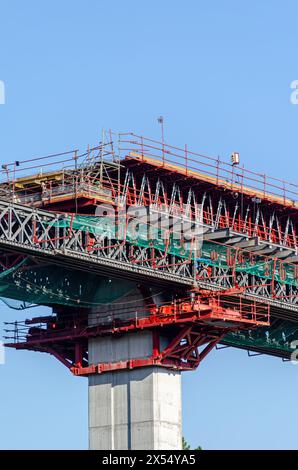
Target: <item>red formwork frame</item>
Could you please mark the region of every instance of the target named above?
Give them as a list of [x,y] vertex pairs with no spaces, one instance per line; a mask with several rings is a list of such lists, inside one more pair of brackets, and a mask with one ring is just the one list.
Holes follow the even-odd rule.
[[[249,318],[244,316],[240,306],[233,311],[211,302],[215,295],[206,293],[210,300],[197,311],[192,308],[182,312],[175,304],[171,313],[151,312],[149,316],[120,324],[113,322],[109,325],[92,327],[85,326],[81,330],[70,328],[63,331],[49,331],[28,335],[25,342],[12,343],[7,345],[20,349],[28,349],[47,352],[56,357],[76,375],[86,375],[108,371],[155,365],[182,370],[193,370],[228,332],[248,329],[269,324],[269,315],[260,319],[256,313]],[[259,193],[270,210],[271,204],[278,204],[297,214],[297,202],[291,200],[297,198],[297,186],[284,181],[232,166],[215,158],[205,156],[191,151],[186,147],[182,149],[129,133],[121,135],[119,141],[123,154],[123,163],[143,171],[149,163],[156,175],[160,170],[175,175],[179,175],[179,179],[195,178],[194,172],[201,172],[216,192],[226,190],[232,193],[238,191],[250,198]],[[145,329],[152,331],[152,356],[144,358],[136,358],[114,363],[104,363],[85,365],[83,358],[85,344],[88,339],[103,336],[113,336],[136,333]],[[264,222],[259,223],[256,231],[256,225],[250,218],[244,219],[239,212],[236,218],[231,216],[232,212],[219,217],[219,228],[230,228],[238,232],[274,242],[285,237],[285,246],[292,248],[297,246],[296,233],[286,235],[271,228]],[[67,165],[72,172],[77,170],[79,160],[89,156],[89,151],[100,150],[100,145],[80,155],[77,150],[26,161],[26,171],[40,169],[40,161],[44,162],[42,166],[51,170],[52,164],[49,160],[58,158],[60,165]],[[65,194],[66,212],[70,211],[76,199],[76,214],[79,208],[89,204],[93,207],[100,199],[93,198],[92,192],[84,194],[78,204],[78,182],[75,178],[75,197]],[[3,167],[3,173],[6,177],[6,182],[12,186],[13,196],[17,196],[22,190],[18,189],[17,176],[21,173],[18,161]],[[115,198],[124,192],[124,186],[119,179],[111,179],[101,180],[103,190],[111,190],[111,203],[117,207]],[[129,205],[134,206],[141,197],[141,189],[136,187],[127,191],[126,197]],[[164,350],[160,350],[159,336],[167,328],[171,328],[170,342]],[[148,206],[156,204],[151,191],[142,190],[143,205]],[[74,357],[72,361],[63,351],[63,345],[69,342],[74,344]],[[209,210],[203,210],[202,222],[210,226],[212,215]],[[50,196],[43,204],[52,211],[56,210]],[[233,261],[234,267],[237,260],[237,256],[247,250],[238,248]],[[169,205],[171,199],[167,197],[159,203]],[[35,243],[44,243],[36,237]],[[10,262],[9,258],[4,266],[9,267]],[[112,134],[110,140],[106,145],[112,145]],[[71,223],[69,233],[73,232]],[[116,156],[112,148],[112,157]],[[51,190],[51,182],[47,189]],[[182,262],[189,263],[189,259]],[[274,284],[274,277],[270,282]]]
[[[29,325],[43,321],[47,323],[47,329],[28,328],[25,340],[6,344],[17,349],[26,349],[47,352],[53,355],[71,370],[74,375],[86,375],[153,365],[181,370],[194,370],[206,356],[228,332],[251,329],[260,326],[266,326],[270,324],[269,307],[255,302],[249,302],[239,297],[232,301],[224,299],[218,294],[213,293],[208,297],[207,290],[203,297],[194,293],[188,298],[168,303],[159,307],[151,306],[146,307],[146,316],[140,317],[134,317],[124,320],[111,318],[108,323],[92,325],[63,321],[63,328],[59,329],[59,324],[52,317],[38,318],[28,321]],[[129,333],[133,334],[145,330],[152,332],[152,353],[150,357],[129,359],[124,361],[83,365],[84,350],[87,346],[86,340],[105,336],[118,337]],[[63,347],[70,342],[74,345],[74,356],[71,362],[63,352]],[[166,333],[170,331],[170,341],[163,350],[160,346],[160,336]]]

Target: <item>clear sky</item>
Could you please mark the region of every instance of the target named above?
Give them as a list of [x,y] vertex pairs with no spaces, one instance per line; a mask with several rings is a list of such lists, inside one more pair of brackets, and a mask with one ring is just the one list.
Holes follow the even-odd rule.
[[[119,131],[131,131],[159,139],[160,133],[156,119],[161,113],[164,117],[166,141],[181,146],[185,143],[200,152],[227,158],[233,150],[238,150],[245,166],[296,182],[298,146],[298,107],[290,103],[290,83],[298,77],[297,45],[298,41],[298,3],[294,0],[252,0],[244,2],[237,0],[154,0],[146,1],[96,0],[32,1],[1,0],[0,5],[0,79],[5,83],[6,103],[0,106],[0,163],[97,144],[103,127]],[[211,353],[196,373],[185,373],[183,377],[183,424],[185,437],[193,445],[200,445],[206,449],[297,448],[297,432],[298,410],[295,398],[298,385],[298,367],[274,358],[260,356],[249,358],[244,351],[225,349]],[[87,447],[87,380],[72,377],[64,367],[48,355],[26,352],[7,351],[5,365],[0,365],[0,448],[83,449]],[[0,307],[0,320],[21,319],[33,313],[9,310],[3,303]]]

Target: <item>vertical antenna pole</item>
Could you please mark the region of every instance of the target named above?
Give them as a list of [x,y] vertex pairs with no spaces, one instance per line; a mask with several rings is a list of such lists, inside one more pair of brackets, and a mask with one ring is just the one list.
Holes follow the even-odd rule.
[[77,194],[77,190],[78,178],[77,171],[78,167],[77,163],[78,155],[77,156],[78,151],[76,149],[74,153],[75,167],[75,182],[74,180],[75,186],[75,211],[76,215],[78,211]]
[[118,207],[121,199],[121,188],[120,179],[121,175],[120,170],[121,166],[120,149],[120,135],[118,132],[118,198],[117,205]]
[[162,148],[162,157],[163,165],[165,162],[165,151],[164,134],[164,120],[163,116],[159,116],[158,118],[158,122],[161,126],[161,130]]

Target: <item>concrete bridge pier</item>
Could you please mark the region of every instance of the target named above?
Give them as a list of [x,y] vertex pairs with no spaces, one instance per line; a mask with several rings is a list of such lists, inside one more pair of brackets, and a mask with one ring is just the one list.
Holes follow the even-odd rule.
[[[144,449],[152,450],[167,449],[172,450],[181,448],[182,439],[181,424],[181,371],[174,372],[162,367],[150,366],[135,369],[110,372],[89,376],[89,448],[96,450],[132,450]],[[109,337],[89,339],[89,364],[95,364],[101,362],[113,362],[130,359],[151,357],[152,349],[152,334],[149,330],[143,332],[127,334],[119,338]]]

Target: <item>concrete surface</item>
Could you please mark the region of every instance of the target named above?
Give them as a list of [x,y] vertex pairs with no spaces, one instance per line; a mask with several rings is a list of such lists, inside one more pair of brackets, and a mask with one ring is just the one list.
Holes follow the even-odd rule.
[[[181,449],[181,375],[179,371],[175,372],[159,367],[150,367],[97,374],[89,376],[89,448],[98,450],[129,449],[146,449],[150,450],[167,449]],[[89,347],[90,363],[103,362],[107,360],[114,361],[139,357],[148,357],[152,349],[152,339],[150,331],[140,333],[128,334],[118,339],[110,337],[93,339],[89,341]]]

